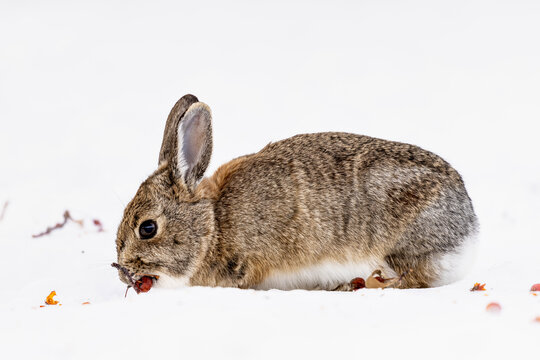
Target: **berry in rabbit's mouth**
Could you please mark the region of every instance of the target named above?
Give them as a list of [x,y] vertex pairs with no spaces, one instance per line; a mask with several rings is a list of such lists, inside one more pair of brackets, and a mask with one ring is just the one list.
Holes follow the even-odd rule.
[[133,287],[137,294],[144,292],[148,292],[159,278],[159,275],[151,275],[145,274],[141,275],[140,274],[136,281],[134,277],[135,275],[129,272],[129,270],[122,266],[117,263],[112,263],[111,266],[121,271],[125,276],[129,282],[126,291],[126,295],[130,287]]
[[147,292],[150,290],[157,278],[153,276],[145,276],[147,275],[143,276],[138,280],[134,282],[136,283],[133,286],[136,292],[138,293],[143,292]]

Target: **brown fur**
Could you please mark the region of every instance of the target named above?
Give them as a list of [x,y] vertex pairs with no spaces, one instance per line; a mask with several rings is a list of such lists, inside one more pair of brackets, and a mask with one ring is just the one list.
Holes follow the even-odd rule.
[[[416,146],[345,133],[325,133],[300,135],[268,145],[258,153],[237,158],[219,168],[212,176],[197,183],[208,164],[210,154],[205,151],[194,173],[181,175],[175,155],[178,151],[175,136],[183,115],[188,111],[185,104],[197,105],[196,98],[190,96],[175,105],[167,122],[159,169],[145,181],[126,210],[118,232],[117,244],[118,262],[134,273],[163,272],[173,277],[188,276],[191,285],[236,287],[247,288],[256,286],[275,271],[291,271],[330,260],[340,263],[374,257],[384,259],[389,268],[398,273],[413,269],[403,282],[402,287],[425,287],[437,281],[439,270],[435,261],[438,256],[455,251],[476,229],[476,218],[460,175],[446,162],[437,156]],[[140,240],[137,234],[138,226],[146,219],[157,219],[159,232],[152,240]],[[207,134],[211,149],[211,126],[208,118]]]

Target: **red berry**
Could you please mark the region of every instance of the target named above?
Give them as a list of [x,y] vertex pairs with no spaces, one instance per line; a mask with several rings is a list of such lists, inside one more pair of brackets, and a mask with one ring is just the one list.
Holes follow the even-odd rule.
[[366,287],[365,280],[362,278],[358,278],[360,277],[353,279],[350,283],[353,290],[356,290],[361,289]]
[[153,284],[153,281],[151,277],[147,276],[144,276],[136,282],[134,287],[137,293],[142,292],[148,292],[151,288]]
[[540,291],[540,282],[539,284],[535,284],[532,286],[530,291]]

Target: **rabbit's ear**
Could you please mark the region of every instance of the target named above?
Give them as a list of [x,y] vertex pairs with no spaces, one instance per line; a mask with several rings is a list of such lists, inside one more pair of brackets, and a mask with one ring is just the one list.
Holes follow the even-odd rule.
[[173,170],[176,177],[180,177],[192,191],[203,176],[210,161],[212,150],[212,139],[211,110],[205,103],[198,102],[191,105],[182,118],[179,124],[177,132],[177,149],[176,158],[172,162]]
[[167,119],[164,132],[163,140],[159,156],[159,166],[166,162],[171,163],[176,158],[177,152],[177,136],[179,124],[182,118],[190,106],[198,101],[198,98],[188,93],[178,100],[171,110]]

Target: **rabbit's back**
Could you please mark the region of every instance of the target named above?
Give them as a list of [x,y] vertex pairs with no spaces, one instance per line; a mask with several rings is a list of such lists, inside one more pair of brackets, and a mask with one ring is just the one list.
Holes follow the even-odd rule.
[[259,264],[261,282],[270,272],[282,269],[298,269],[328,261],[342,263],[363,261],[384,263],[397,273],[416,266],[414,258],[435,257],[459,250],[465,238],[474,231],[476,220],[461,177],[450,165],[439,157],[416,146],[345,133],[319,133],[300,135],[268,145],[258,153],[235,160],[233,167],[217,170],[227,175],[222,177],[215,208],[220,238],[224,240],[224,246],[238,253],[235,263],[240,264],[246,261]]

